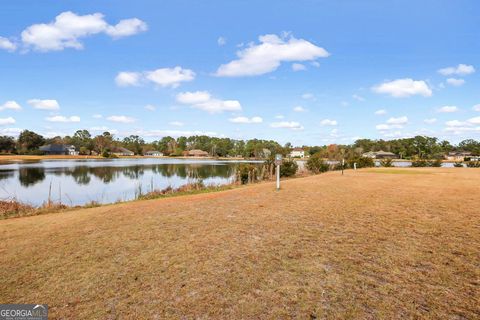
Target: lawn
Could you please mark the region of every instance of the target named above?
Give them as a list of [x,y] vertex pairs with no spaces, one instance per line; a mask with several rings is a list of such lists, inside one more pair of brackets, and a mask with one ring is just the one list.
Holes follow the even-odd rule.
[[219,192],[143,201],[0,221],[0,303],[48,303],[52,319],[362,319],[474,319],[480,317],[480,169],[456,168],[414,169],[424,175],[398,174],[376,174],[383,169],[336,172],[285,181],[279,193],[272,182]]

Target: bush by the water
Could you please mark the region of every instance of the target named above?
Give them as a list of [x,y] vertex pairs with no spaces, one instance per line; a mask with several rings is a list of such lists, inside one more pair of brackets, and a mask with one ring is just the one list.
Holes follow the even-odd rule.
[[383,167],[393,167],[393,160],[389,158],[385,159],[384,159],[380,161],[380,165]]
[[441,167],[442,165],[442,160],[440,159],[429,160],[423,159],[414,159],[416,160],[412,160],[412,162],[411,166],[414,167]]
[[467,162],[467,167],[474,168],[480,168],[480,161],[471,161]]
[[452,165],[455,167],[463,167],[463,164],[460,162],[456,162]]
[[321,173],[328,171],[330,167],[328,163],[322,159],[321,155],[317,153],[309,158],[307,162],[306,161],[306,166],[309,171],[316,174]]
[[430,161],[430,166],[433,167],[441,167],[443,162],[442,161],[441,159],[437,159]]
[[362,168],[373,167],[376,165],[375,164],[373,159],[369,157],[360,157],[356,156],[358,157],[354,157],[347,159],[345,168],[354,168],[354,163],[356,163],[356,168]]
[[294,176],[296,173],[298,169],[298,165],[295,161],[291,160],[286,160],[288,161],[284,161],[280,167],[280,176],[283,177],[287,177]]
[[237,180],[241,182],[241,184],[245,184],[254,182],[257,178],[258,174],[258,167],[252,164],[243,163],[238,166],[237,171]]

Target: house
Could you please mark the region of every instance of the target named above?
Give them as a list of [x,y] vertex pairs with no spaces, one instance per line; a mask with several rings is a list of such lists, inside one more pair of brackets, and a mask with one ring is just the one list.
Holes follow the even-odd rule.
[[200,157],[207,157],[209,156],[208,152],[202,150],[196,149],[192,150],[189,150],[187,156]]
[[470,152],[458,151],[456,152],[450,152],[445,156],[446,160],[453,161],[464,161],[465,158],[470,158],[472,157],[472,153]]
[[293,148],[291,152],[290,153],[290,157],[295,158],[303,158],[305,157],[305,153],[303,149],[301,148]]
[[112,147],[111,153],[117,156],[134,156],[134,152],[131,151],[125,148],[121,147],[114,147],[113,149]]
[[44,154],[49,155],[78,155],[79,153],[80,152],[76,151],[75,146],[71,145],[59,144],[50,144],[39,147],[41,148],[38,149],[44,153]]
[[145,152],[145,154],[143,155],[148,156],[155,157],[159,157],[163,156],[163,153],[159,151],[153,150],[154,151],[149,151]]
[[372,151],[362,154],[363,157],[366,157],[374,159],[398,159],[398,156],[395,154],[391,152],[388,152],[380,150],[375,152]]

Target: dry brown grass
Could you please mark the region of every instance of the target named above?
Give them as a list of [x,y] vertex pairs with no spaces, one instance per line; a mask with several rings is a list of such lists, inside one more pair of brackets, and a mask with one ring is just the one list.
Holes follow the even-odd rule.
[[285,181],[280,192],[274,191],[274,184],[268,183],[220,192],[137,202],[0,221],[0,302],[5,303],[49,303],[52,319],[312,319],[474,319],[480,317],[480,195],[480,169],[444,168],[412,169],[431,174],[380,174],[366,170],[346,171],[344,177],[338,172]]

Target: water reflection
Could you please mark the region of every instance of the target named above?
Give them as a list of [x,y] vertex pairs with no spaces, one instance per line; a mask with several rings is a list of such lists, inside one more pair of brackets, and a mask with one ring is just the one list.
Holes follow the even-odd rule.
[[135,161],[131,160],[105,161],[72,161],[45,161],[26,163],[20,163],[0,166],[0,199],[10,198],[14,197],[22,201],[37,205],[46,201],[51,194],[59,199],[68,199],[71,205],[84,204],[90,201],[97,201],[105,203],[132,199],[139,187],[148,190],[153,186],[158,190],[168,186],[177,187],[192,181],[202,180],[208,184],[224,184],[230,182],[235,175],[238,163],[223,161],[178,161],[166,160],[162,161],[142,160]]

